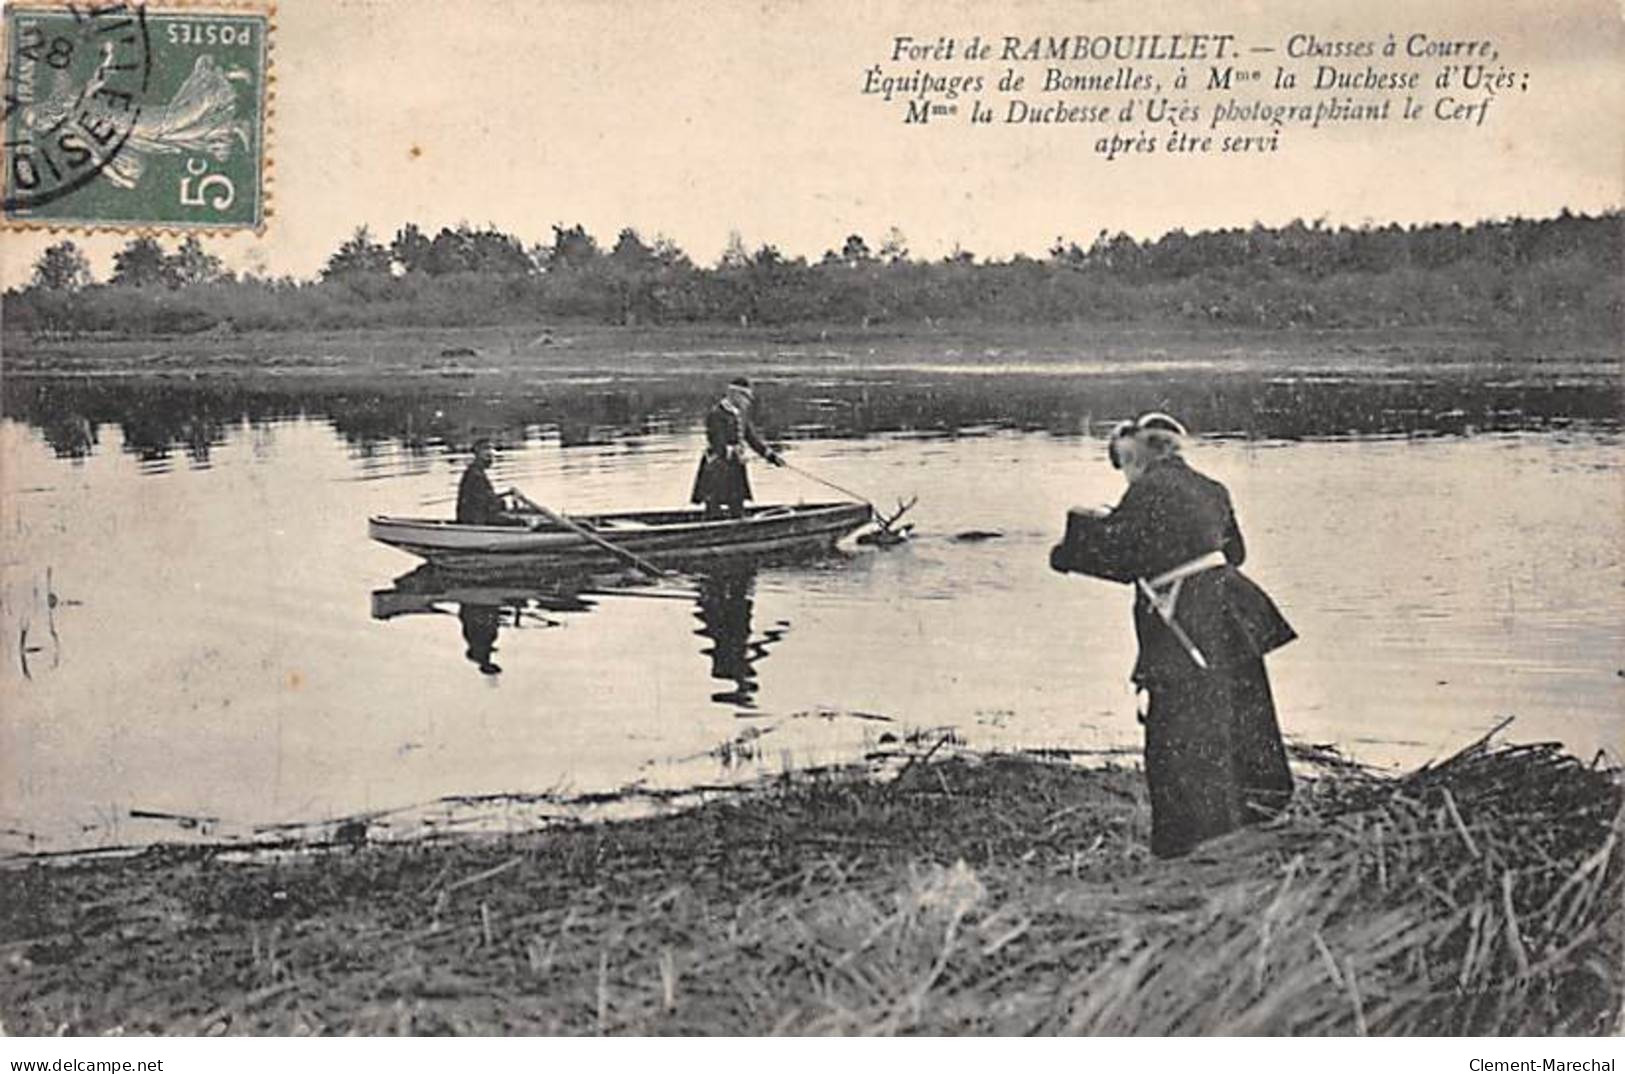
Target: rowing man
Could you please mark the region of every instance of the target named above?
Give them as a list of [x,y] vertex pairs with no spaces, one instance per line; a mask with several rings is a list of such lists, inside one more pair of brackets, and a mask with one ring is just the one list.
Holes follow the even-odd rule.
[[743,454],[743,445],[747,445],[776,467],[786,465],[781,455],[763,440],[749,417],[754,392],[747,379],[739,376],[729,383],[724,398],[709,411],[706,418],[707,449],[700,463],[691,495],[691,502],[704,505],[705,518],[744,517],[744,502],[753,498]]
[[512,512],[513,489],[501,495],[495,491],[486,472],[496,457],[491,439],[482,437],[473,443],[473,457],[460,480],[457,499],[456,522],[475,525],[510,525],[523,523]]

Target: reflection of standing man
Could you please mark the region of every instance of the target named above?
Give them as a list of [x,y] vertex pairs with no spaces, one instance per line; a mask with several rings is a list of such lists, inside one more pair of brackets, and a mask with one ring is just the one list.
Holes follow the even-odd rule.
[[753,598],[756,570],[749,564],[737,563],[718,567],[698,579],[698,597],[695,615],[700,624],[695,633],[712,643],[701,651],[711,659],[711,678],[733,683],[733,689],[712,693],[711,700],[752,709],[759,685],[754,665],[768,654],[769,647],[784,636],[788,624],[782,621],[763,631],[760,640],[753,641]]
[[747,445],[775,466],[784,466],[783,458],[761,438],[749,416],[754,394],[747,379],[740,376],[729,383],[724,397],[706,415],[707,449],[700,463],[691,495],[691,502],[704,504],[705,518],[744,517],[744,502],[753,498],[743,454],[743,445]]
[[492,486],[487,472],[496,457],[491,439],[482,437],[473,443],[473,458],[461,478],[458,491],[456,517],[457,523],[477,525],[499,525],[517,522],[509,513],[509,506],[505,495],[497,493]]
[[732,681],[736,687],[732,691],[713,695],[713,700],[748,706],[757,686],[751,666],[750,644],[754,571],[734,570],[714,573],[700,578],[696,617],[702,622],[698,634],[710,639],[711,676],[715,679]]

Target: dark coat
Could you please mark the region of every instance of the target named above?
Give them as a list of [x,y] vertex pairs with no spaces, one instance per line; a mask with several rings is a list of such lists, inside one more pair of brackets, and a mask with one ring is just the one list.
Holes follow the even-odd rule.
[[1051,551],[1051,568],[1126,583],[1152,578],[1216,550],[1222,552],[1228,564],[1191,576],[1182,585],[1173,617],[1208,662],[1208,669],[1199,667],[1137,586],[1134,618],[1140,652],[1132,677],[1151,694],[1146,719],[1146,770],[1152,806],[1152,851],[1161,857],[1182,854],[1201,841],[1275,814],[1291,796],[1292,782],[1262,656],[1294,639],[1295,633],[1267,594],[1239,570],[1246,550],[1226,489],[1174,457],[1158,464],[1131,485],[1118,505],[1104,518],[1069,513],[1065,538]]
[[456,519],[458,523],[478,525],[495,525],[503,521],[505,505],[502,499],[495,491],[483,467],[474,462],[468,466],[460,480],[457,500]]
[[[1150,579],[1212,551],[1222,551],[1230,566],[1201,573],[1184,581],[1174,617],[1214,669],[1261,657],[1297,636],[1268,595],[1238,569],[1246,558],[1245,545],[1225,486],[1194,471],[1178,456],[1163,461],[1129,487],[1119,504],[1105,518],[1069,513],[1065,538],[1051,551],[1051,568],[1131,584],[1138,578]],[[1200,670],[1145,597],[1137,591],[1134,620],[1141,652],[1132,676],[1136,683],[1150,687]]]
[[741,447],[747,444],[761,456],[771,458],[773,453],[749,419],[719,402],[705,416],[707,448],[700,461],[691,493],[691,502],[738,506],[753,498]]

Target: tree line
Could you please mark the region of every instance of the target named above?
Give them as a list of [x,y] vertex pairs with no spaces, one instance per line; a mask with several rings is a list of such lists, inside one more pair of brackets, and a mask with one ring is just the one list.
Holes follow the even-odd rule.
[[[174,288],[217,282],[229,278],[219,258],[205,250],[197,236],[188,236],[173,253],[167,253],[157,240],[147,236],[133,239],[115,254],[109,285],[122,287],[145,287],[162,286]],[[55,291],[75,291],[94,284],[89,261],[73,241],[64,241],[47,248],[34,264],[31,288]]]
[[875,244],[853,233],[814,260],[785,254],[769,243],[750,248],[736,231],[714,264],[697,265],[674,241],[623,227],[612,244],[602,244],[581,225],[554,225],[550,242],[529,244],[492,226],[457,225],[429,234],[409,222],[385,242],[360,226],[330,255],[314,280],[233,274],[193,236],[169,250],[150,237],[134,238],[116,253],[108,281],[94,282],[88,261],[71,240],[57,243],[39,255],[30,286],[5,294],[6,322],[23,329],[146,333],[378,325],[467,325],[575,318],[608,323],[856,324],[976,321],[1048,323],[1166,317],[1267,326],[1347,326],[1514,320],[1537,325],[1586,324],[1605,328],[1621,324],[1620,274],[1625,218],[1619,211],[1592,216],[1564,212],[1553,218],[1402,226],[1329,227],[1322,221],[1186,232],[1178,229],[1151,240],[1102,231],[1086,242],[1059,236],[1043,257],[979,258],[965,249],[931,261],[911,255],[906,237],[894,227]]

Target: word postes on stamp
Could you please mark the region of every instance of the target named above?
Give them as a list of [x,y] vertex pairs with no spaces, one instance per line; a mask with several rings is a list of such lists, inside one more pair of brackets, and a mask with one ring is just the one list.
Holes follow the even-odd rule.
[[189,7],[160,11],[133,4],[22,6],[7,7],[4,18],[5,44],[3,221],[10,226],[220,229],[261,227],[265,217],[265,150],[269,16],[261,10]]

